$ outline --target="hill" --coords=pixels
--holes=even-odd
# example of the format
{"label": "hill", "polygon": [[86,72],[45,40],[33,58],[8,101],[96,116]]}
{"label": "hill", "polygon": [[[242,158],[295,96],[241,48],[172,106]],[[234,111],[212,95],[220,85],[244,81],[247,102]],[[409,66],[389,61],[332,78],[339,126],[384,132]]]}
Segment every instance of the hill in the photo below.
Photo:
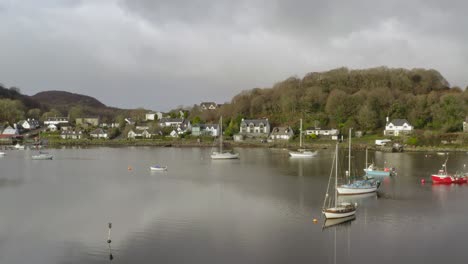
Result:
{"label": "hill", "polygon": [[305,121],[305,127],[312,126],[317,123],[322,127],[352,128],[367,131],[380,131],[385,125],[386,117],[393,118],[407,118],[416,128],[423,129],[440,130],[445,132],[460,131],[464,119],[468,109],[468,91],[463,91],[457,87],[450,88],[449,84],[441,74],[435,70],[419,69],[393,69],[385,67],[380,67],[371,69],[355,70],[340,68],[324,72],[315,72],[307,74],[302,78],[292,77],[280,82],[269,88],[257,88],[241,92],[232,99],[230,104],[223,105],[219,114],[225,117],[231,117],[230,128],[234,129],[238,124],[240,117],[256,118],[267,117],[273,125],[290,125],[297,128],[298,119],[302,117]]}
{"label": "hill", "polygon": [[62,91],[43,91],[31,96],[32,99],[50,108],[55,108],[59,110],[64,109],[69,109],[70,107],[77,106],[93,108],[107,108],[107,106],[96,99],[92,97],[84,95]]}

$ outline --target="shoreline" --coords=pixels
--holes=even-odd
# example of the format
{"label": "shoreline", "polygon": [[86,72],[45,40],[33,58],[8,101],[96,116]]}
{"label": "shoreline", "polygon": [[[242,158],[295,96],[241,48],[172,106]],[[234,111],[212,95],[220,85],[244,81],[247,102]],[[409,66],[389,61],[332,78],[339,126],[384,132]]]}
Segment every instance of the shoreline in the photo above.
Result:
{"label": "shoreline", "polygon": [[[97,140],[82,139],[78,140],[49,140],[46,146],[54,148],[55,147],[69,146],[70,147],[78,146],[87,147],[85,146],[94,147],[123,147],[130,146],[163,147],[176,147],[180,148],[189,147],[214,148],[218,145],[213,141],[203,140],[200,142],[191,139],[165,140],[106,140]],[[243,148],[261,148],[284,149],[293,150],[299,148],[299,144],[296,142],[267,142],[263,143],[259,141],[247,141],[237,142],[230,140],[226,140],[223,145],[230,149],[234,147]],[[445,146],[404,146],[403,152],[468,152],[468,146],[454,145],[449,145]],[[365,150],[367,148],[372,151],[392,152],[392,147],[381,146],[377,146],[374,144],[356,143],[351,145],[353,150]],[[332,147],[335,145],[335,141],[324,141],[322,142],[306,143],[303,148],[316,150],[321,149],[327,149]],[[339,146],[347,147],[347,142],[341,142]]]}

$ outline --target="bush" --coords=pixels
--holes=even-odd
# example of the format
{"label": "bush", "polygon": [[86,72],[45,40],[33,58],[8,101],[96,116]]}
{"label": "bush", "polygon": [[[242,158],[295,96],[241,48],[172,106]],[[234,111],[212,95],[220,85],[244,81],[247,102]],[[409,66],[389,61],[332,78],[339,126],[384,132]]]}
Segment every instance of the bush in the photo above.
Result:
{"label": "bush", "polygon": [[419,138],[414,137],[410,137],[406,140],[406,144],[414,146],[418,145],[419,140],[417,139]]}

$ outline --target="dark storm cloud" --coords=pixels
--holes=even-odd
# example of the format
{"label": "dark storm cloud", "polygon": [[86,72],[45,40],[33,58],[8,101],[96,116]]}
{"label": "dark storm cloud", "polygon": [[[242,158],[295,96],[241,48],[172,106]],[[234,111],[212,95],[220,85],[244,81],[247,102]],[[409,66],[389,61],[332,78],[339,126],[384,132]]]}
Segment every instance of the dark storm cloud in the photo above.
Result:
{"label": "dark storm cloud", "polygon": [[82,0],[12,1],[0,0],[2,48],[0,52],[0,83],[18,86],[28,94],[49,89],[66,90],[95,96],[107,104],[124,107],[142,106],[157,110],[207,101],[225,102],[243,89],[266,86],[293,75],[301,76],[309,71],[320,71],[338,67],[363,68],[384,65],[391,67],[420,67],[437,69],[454,85],[465,86],[468,82],[465,71],[468,61],[468,52],[466,47],[468,22],[463,13],[467,5],[462,1],[373,1],[369,0],[351,1],[286,1],[248,0],[234,1],[223,0],[165,1],[141,0]]}

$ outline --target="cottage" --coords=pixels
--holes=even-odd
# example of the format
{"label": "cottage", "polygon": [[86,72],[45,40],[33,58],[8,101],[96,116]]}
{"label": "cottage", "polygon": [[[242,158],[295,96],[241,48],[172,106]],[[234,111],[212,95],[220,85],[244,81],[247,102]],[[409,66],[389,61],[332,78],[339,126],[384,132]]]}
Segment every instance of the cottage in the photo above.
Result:
{"label": "cottage", "polygon": [[18,125],[22,127],[23,129],[28,130],[35,129],[39,127],[40,125],[38,120],[32,119],[26,119],[28,120],[23,120],[19,122],[18,121]]}
{"label": "cottage", "polygon": [[180,118],[163,118],[159,120],[159,125],[162,127],[171,127],[175,128],[181,126],[184,121],[184,119]]}
{"label": "cottage", "polygon": [[240,134],[243,134],[247,136],[268,136],[270,132],[270,125],[268,121],[268,119],[242,119],[240,126]]}
{"label": "cottage", "polygon": [[67,131],[62,131],[60,135],[62,139],[81,139],[83,135],[83,133],[82,131],[72,130],[65,130]]}
{"label": "cottage", "polygon": [[388,116],[387,118],[387,123],[384,131],[384,135],[389,136],[399,136],[403,134],[408,134],[412,133],[413,129],[413,126],[405,119],[395,119],[390,122],[388,122]]}
{"label": "cottage", "polygon": [[196,124],[198,125],[193,125],[191,128],[192,135],[195,136],[211,136],[215,137],[218,136],[219,132],[219,125],[217,124]]}
{"label": "cottage", "polygon": [[49,124],[47,127],[48,130],[52,132],[54,132],[58,130],[59,128],[59,126],[55,124]]}
{"label": "cottage", "polygon": [[203,102],[200,104],[200,108],[202,111],[209,110],[216,110],[217,108],[217,104],[213,102]]}
{"label": "cottage", "polygon": [[308,135],[326,136],[331,137],[338,136],[339,132],[338,129],[319,128],[309,128],[305,130],[305,134]]}
{"label": "cottage", "polygon": [[65,124],[69,123],[69,121],[68,117],[49,117],[44,121],[44,125],[52,125],[50,124],[56,125]]}
{"label": "cottage", "polygon": [[127,137],[132,139],[139,138],[151,138],[152,134],[145,129],[143,130],[136,129],[134,130],[132,129],[128,132]]}
{"label": "cottage", "polygon": [[19,132],[17,128],[11,126],[7,126],[2,132],[2,135],[4,135],[4,137],[14,137],[19,135]]}
{"label": "cottage", "polygon": [[99,128],[97,129],[96,129],[91,132],[90,131],[90,135],[92,138],[96,138],[100,139],[98,138],[108,139],[109,137],[107,131],[103,130],[105,129]]}
{"label": "cottage", "polygon": [[274,128],[273,128],[271,133],[270,135],[270,139],[275,140],[288,140],[292,138],[294,134],[294,133],[291,127],[276,127]]}
{"label": "cottage", "polygon": [[145,114],[145,120],[148,121],[153,121],[157,118],[156,113],[157,112],[149,112]]}

